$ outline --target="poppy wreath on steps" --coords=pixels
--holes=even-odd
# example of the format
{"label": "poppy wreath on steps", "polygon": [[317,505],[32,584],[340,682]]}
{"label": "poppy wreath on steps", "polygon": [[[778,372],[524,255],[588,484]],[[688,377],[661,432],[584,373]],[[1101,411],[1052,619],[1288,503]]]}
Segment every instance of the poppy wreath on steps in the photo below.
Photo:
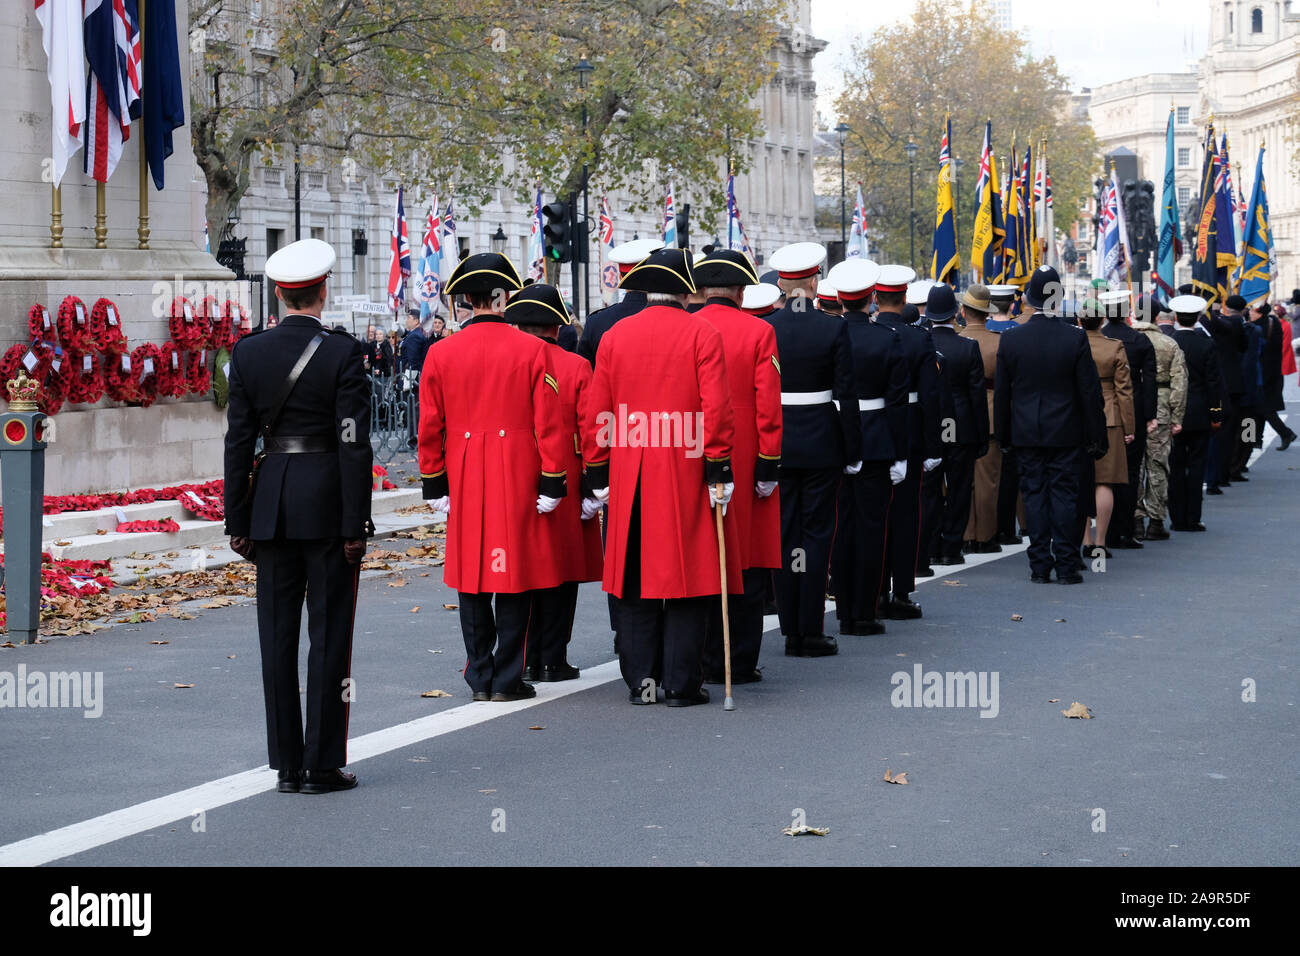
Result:
{"label": "poppy wreath on steps", "polygon": [[126,352],[120,353],[106,353],[104,357],[105,390],[110,399],[117,402],[128,403],[137,401],[136,384],[136,377],[130,354]]}
{"label": "poppy wreath on steps", "polygon": [[231,317],[231,327],[227,347],[232,348],[234,343],[252,331],[251,315],[238,303],[228,300],[226,305]]}
{"label": "poppy wreath on steps", "polygon": [[98,348],[101,331],[95,327],[93,314],[78,297],[69,295],[60,304],[57,314],[57,327],[59,340],[68,350],[84,353]]}
{"label": "poppy wreath on steps", "polygon": [[187,385],[181,351],[175,343],[170,341],[163,344],[159,350],[158,377],[158,396],[163,397],[178,398],[186,393]]}
{"label": "poppy wreath on steps", "polygon": [[99,298],[91,309],[92,320],[98,330],[99,351],[123,353],[127,347],[127,340],[123,329],[120,311],[112,301],[106,298]]}
{"label": "poppy wreath on steps", "polygon": [[57,334],[55,319],[50,314],[48,309],[40,303],[36,303],[30,309],[28,315],[29,334],[33,340],[42,340],[55,341]]}
{"label": "poppy wreath on steps", "polygon": [[69,368],[67,362],[67,355],[59,348],[50,342],[36,342],[29,348],[37,361],[32,375],[41,385],[41,394],[37,404],[41,411],[50,416],[56,415],[61,409],[67,397],[67,390],[69,379]]}
{"label": "poppy wreath on steps", "polygon": [[150,407],[158,396],[159,368],[161,361],[160,349],[152,343],[146,343],[137,347],[131,354],[132,375],[135,380],[135,401],[142,407]]}
{"label": "poppy wreath on steps", "polygon": [[169,329],[172,340],[184,350],[201,349],[206,342],[209,332],[208,320],[201,310],[195,310],[192,303],[186,297],[178,296],[172,302],[169,321]]}
{"label": "poppy wreath on steps", "polygon": [[98,358],[92,354],[70,353],[65,356],[65,368],[68,374],[66,400],[72,404],[94,404],[103,397],[105,390],[105,381]]}
{"label": "poppy wreath on steps", "polygon": [[206,394],[212,389],[211,373],[206,352],[200,350],[188,352],[185,361],[185,376],[189,393],[200,395]]}
{"label": "poppy wreath on steps", "polygon": [[116,526],[115,531],[119,533],[179,533],[179,525],[174,519],[168,518],[160,520],[140,520],[121,522]]}
{"label": "poppy wreath on steps", "polygon": [[225,516],[224,509],[224,487],[214,492],[213,488],[202,485],[182,485],[176,499],[182,508],[201,519],[211,521],[223,521]]}
{"label": "poppy wreath on steps", "polygon": [[202,311],[208,322],[208,331],[203,347],[209,350],[213,350],[221,348],[230,328],[230,318],[226,307],[228,303],[224,304],[220,302],[213,296],[208,296],[203,299]]}

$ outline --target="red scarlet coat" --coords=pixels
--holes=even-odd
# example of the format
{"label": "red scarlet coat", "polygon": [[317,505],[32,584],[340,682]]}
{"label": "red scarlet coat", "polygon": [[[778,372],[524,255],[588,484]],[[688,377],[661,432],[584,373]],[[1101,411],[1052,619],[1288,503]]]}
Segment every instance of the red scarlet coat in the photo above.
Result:
{"label": "red scarlet coat", "polygon": [[[603,569],[602,547],[599,517],[584,521],[581,517],[581,495],[577,494],[575,490],[561,501],[554,513],[558,527],[556,559],[565,582],[584,582],[601,580]],[[554,344],[549,344],[548,349],[558,387],[563,427],[566,439],[567,474],[574,483],[583,470],[580,409],[586,402],[593,378],[592,367],[587,360]]]}
{"label": "red scarlet coat", "polygon": [[779,490],[766,498],[757,497],[755,481],[777,481],[782,439],[781,387],[775,330],[771,324],[742,311],[725,300],[712,300],[694,314],[714,327],[722,335],[735,422],[735,433],[732,460],[735,490],[723,523],[735,523],[740,568],[779,568],[781,555]]}
{"label": "red scarlet coat", "polygon": [[480,316],[458,333],[436,342],[427,352],[420,384],[419,460],[426,499],[451,494],[444,581],[451,588],[469,593],[514,593],[559,585],[564,579],[555,560],[558,514],[538,515],[536,506],[539,489],[553,497],[564,496],[566,467],[571,456],[571,437],[563,426],[558,384],[551,369],[549,345],[498,320]]}
{"label": "red scarlet coat", "polygon": [[1283,335],[1282,376],[1293,374],[1297,371],[1297,362],[1292,343],[1292,328],[1290,322],[1286,320],[1280,320]]}
{"label": "red scarlet coat", "polygon": [[[610,487],[603,589],[622,598],[633,503],[639,482],[641,507],[640,552],[641,572],[640,597],[655,599],[697,597],[721,593],[716,526],[708,500],[707,481],[732,481],[730,461],[734,429],[723,344],[716,330],[679,307],[656,305],[618,322],[602,338],[590,397],[584,415],[584,450],[590,488]],[[728,561],[728,591],[741,591],[738,564]],[[729,553],[739,548],[733,530],[727,541]]]}

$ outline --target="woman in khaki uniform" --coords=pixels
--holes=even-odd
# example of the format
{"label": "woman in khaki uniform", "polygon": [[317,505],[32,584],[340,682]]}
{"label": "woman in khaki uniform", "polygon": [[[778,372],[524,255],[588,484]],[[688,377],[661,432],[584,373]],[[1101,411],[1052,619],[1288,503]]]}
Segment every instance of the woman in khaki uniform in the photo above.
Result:
{"label": "woman in khaki uniform", "polygon": [[1135,419],[1131,381],[1128,362],[1122,342],[1103,336],[1099,329],[1104,319],[1104,311],[1099,307],[1086,308],[1080,317],[1100,379],[1107,423],[1108,449],[1106,456],[1094,464],[1096,516],[1095,530],[1085,526],[1084,539],[1085,556],[1092,557],[1098,547],[1110,558],[1110,552],[1105,548],[1106,536],[1114,505],[1113,485],[1128,483],[1126,447],[1135,438]]}

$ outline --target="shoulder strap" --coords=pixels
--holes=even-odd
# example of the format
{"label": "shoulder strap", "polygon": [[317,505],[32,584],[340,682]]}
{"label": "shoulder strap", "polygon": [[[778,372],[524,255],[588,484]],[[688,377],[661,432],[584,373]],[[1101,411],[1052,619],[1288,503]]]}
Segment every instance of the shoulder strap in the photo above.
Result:
{"label": "shoulder strap", "polygon": [[301,374],[321,344],[329,333],[322,329],[310,339],[283,384],[268,419],[262,426],[263,436],[270,436],[274,429],[283,410],[285,404]]}

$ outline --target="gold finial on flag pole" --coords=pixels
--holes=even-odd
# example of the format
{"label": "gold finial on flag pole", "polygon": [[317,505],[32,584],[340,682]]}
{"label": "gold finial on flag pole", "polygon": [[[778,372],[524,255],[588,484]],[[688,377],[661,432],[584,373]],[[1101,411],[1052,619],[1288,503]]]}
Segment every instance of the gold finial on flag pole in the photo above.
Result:
{"label": "gold finial on flag pole", "polygon": [[63,247],[63,219],[61,205],[61,185],[51,183],[50,248],[59,249]]}
{"label": "gold finial on flag pole", "polygon": [[95,236],[95,248],[106,248],[107,243],[106,206],[106,186],[104,182],[96,182],[96,207],[94,232]]}

